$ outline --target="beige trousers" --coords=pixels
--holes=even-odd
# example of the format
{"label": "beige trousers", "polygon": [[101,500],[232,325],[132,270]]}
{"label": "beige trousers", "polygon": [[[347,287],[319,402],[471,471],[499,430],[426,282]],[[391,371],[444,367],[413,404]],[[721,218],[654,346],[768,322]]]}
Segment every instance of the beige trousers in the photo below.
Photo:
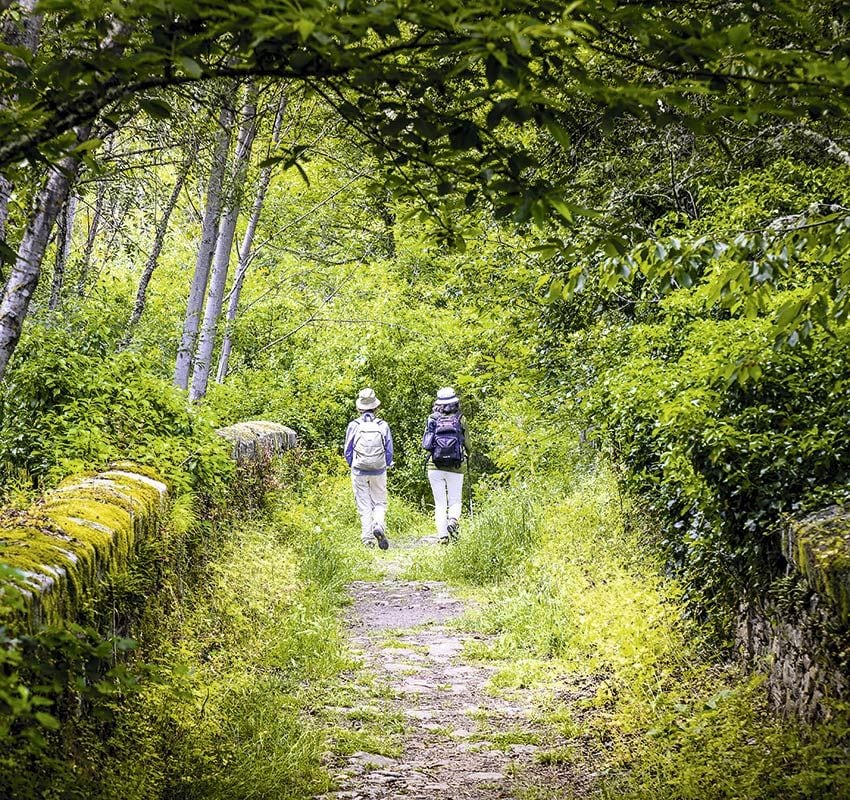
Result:
{"label": "beige trousers", "polygon": [[387,473],[364,475],[357,475],[352,471],[351,476],[353,491],[356,505],[361,521],[361,539],[364,543],[369,542],[374,542],[373,530],[376,525],[380,525],[385,530],[385,523],[387,504]]}

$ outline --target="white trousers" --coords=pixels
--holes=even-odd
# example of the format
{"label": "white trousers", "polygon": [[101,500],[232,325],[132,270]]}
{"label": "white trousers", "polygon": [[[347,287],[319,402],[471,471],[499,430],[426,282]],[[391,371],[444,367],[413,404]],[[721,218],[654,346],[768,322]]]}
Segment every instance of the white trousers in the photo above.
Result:
{"label": "white trousers", "polygon": [[380,525],[384,530],[387,505],[387,473],[364,475],[357,475],[352,472],[351,477],[355,501],[361,522],[361,539],[364,543],[369,542],[374,542],[373,529],[375,525]]}
{"label": "white trousers", "polygon": [[462,507],[463,473],[458,473],[436,469],[427,471],[432,490],[435,504],[435,519],[438,537],[448,537],[447,524],[449,518],[459,519]]}

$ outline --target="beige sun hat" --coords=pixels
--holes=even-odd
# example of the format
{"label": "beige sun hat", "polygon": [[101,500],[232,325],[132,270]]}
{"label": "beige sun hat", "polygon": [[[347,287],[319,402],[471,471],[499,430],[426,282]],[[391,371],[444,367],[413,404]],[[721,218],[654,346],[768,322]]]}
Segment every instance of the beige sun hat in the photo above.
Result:
{"label": "beige sun hat", "polygon": [[380,405],[380,402],[376,396],[374,390],[371,388],[364,388],[359,393],[356,402],[356,407],[358,411],[365,411],[377,409]]}

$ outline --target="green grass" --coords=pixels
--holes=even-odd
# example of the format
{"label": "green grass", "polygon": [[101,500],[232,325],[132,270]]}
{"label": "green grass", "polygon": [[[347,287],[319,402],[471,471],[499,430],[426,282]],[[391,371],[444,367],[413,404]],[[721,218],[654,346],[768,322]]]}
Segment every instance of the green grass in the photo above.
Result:
{"label": "green grass", "polygon": [[565,742],[537,755],[543,763],[569,763],[572,769],[597,774],[593,796],[622,800],[802,800],[845,797],[850,778],[847,712],[839,710],[833,723],[809,729],[769,714],[761,679],[745,676],[734,663],[721,662],[696,623],[688,620],[675,583],[664,579],[645,530],[626,526],[623,512],[636,519],[605,471],[589,471],[579,481],[504,488],[479,499],[476,520],[465,523],[460,543],[441,550],[416,553],[406,576],[447,581],[474,603],[460,624],[488,636],[465,645],[464,657],[492,662],[498,668],[489,685],[492,693],[509,696],[512,691],[534,689],[539,699],[535,719]]}
{"label": "green grass", "polygon": [[[498,747],[530,743],[544,746],[535,758],[573,773],[597,775],[590,796],[622,800],[839,800],[849,784],[846,713],[813,730],[799,727],[767,714],[763,685],[717,659],[694,622],[686,622],[676,584],[664,580],[640,531],[624,527],[622,502],[608,474],[589,471],[581,481],[506,487],[480,496],[475,520],[464,520],[462,540],[454,546],[379,551],[363,549],[350,489],[343,478],[305,481],[302,493],[281,493],[265,517],[244,522],[212,565],[205,586],[182,604],[159,652],[163,676],[144,691],[135,719],[137,751],[145,753],[145,787],[132,797],[225,800],[247,797],[301,800],[334,788],[326,766],[359,751],[398,757],[406,727],[405,718],[389,704],[396,698],[388,682],[375,678],[349,651],[341,618],[349,581],[378,579],[390,569],[403,569],[405,578],[446,580],[471,608],[455,625],[487,635],[467,643],[462,657],[497,667],[487,691],[505,697],[531,690],[536,700],[531,729],[498,730],[481,714],[476,735]],[[394,542],[409,543],[430,531],[431,518],[396,500],[393,505]],[[385,631],[382,646],[412,647],[399,632]],[[139,778],[128,762],[110,778],[113,784]],[[549,796],[529,790],[527,798]]]}

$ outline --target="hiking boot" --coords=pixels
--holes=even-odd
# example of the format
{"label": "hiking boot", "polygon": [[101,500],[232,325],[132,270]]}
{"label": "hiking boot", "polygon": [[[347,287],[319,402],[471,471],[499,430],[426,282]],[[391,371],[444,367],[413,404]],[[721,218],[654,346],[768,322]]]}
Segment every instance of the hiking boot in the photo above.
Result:
{"label": "hiking boot", "polygon": [[377,546],[376,545],[375,541],[370,540],[366,541],[363,541],[363,545],[368,549],[373,549]]}
{"label": "hiking boot", "polygon": [[449,536],[447,535],[445,536],[440,536],[437,541],[439,545],[448,545],[450,541]]}
{"label": "hiking boot", "polygon": [[458,539],[458,532],[459,528],[458,521],[454,518],[450,518],[447,523],[447,527],[448,537],[450,540],[455,541]]}
{"label": "hiking boot", "polygon": [[382,526],[377,523],[373,528],[373,534],[377,542],[379,548],[383,550],[387,550],[389,546],[389,543]]}

